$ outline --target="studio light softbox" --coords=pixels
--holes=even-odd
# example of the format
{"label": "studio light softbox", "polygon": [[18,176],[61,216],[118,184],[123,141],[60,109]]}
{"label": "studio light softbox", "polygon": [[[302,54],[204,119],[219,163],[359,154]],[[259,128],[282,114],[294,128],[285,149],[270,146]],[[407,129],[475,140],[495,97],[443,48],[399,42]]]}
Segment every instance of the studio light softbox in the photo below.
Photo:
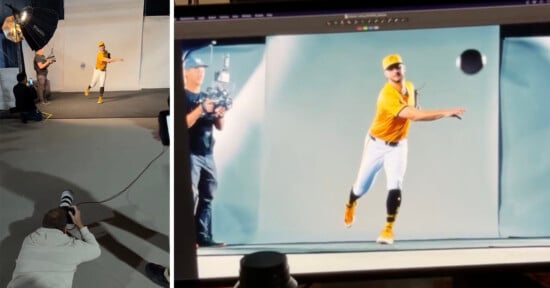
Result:
{"label": "studio light softbox", "polygon": [[23,37],[22,38],[26,40],[31,49],[35,51],[45,46],[53,36],[58,24],[58,15],[56,11],[45,8],[26,6],[21,11],[8,4],[5,4],[12,9],[13,15],[6,18],[3,23],[2,28],[7,39],[17,43],[22,40],[20,34],[22,33]]}
{"label": "studio light softbox", "polygon": [[50,9],[37,7],[25,7],[21,12],[21,14],[27,13],[27,19],[22,19],[21,28],[24,37],[31,48],[31,49],[35,51],[45,46],[53,36],[58,24],[58,16],[56,12]]}

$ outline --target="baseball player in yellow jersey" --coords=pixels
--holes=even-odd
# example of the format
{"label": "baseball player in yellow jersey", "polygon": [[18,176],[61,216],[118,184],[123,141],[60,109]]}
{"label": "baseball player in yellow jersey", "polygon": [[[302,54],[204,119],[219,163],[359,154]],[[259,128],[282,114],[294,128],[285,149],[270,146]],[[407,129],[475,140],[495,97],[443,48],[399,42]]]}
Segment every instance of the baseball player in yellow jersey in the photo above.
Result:
{"label": "baseball player in yellow jersey", "polygon": [[93,87],[99,82],[100,89],[99,90],[99,96],[97,102],[98,104],[102,104],[103,102],[104,87],[106,78],[106,72],[107,64],[112,62],[123,61],[123,58],[111,58],[109,52],[105,50],[105,45],[103,41],[99,41],[97,45],[98,45],[98,51],[96,56],[96,60],[95,67],[92,79],[89,85],[84,92],[87,97],[89,94],[89,90]]}
{"label": "baseball player in yellow jersey", "polygon": [[392,244],[394,240],[393,227],[401,202],[401,192],[403,179],[406,169],[408,148],[407,143],[407,137],[410,121],[430,121],[446,117],[460,117],[466,109],[456,108],[436,110],[420,110],[416,102],[416,92],[412,82],[405,80],[405,68],[401,56],[397,54],[390,54],[383,58],[382,65],[387,81],[379,93],[375,115],[368,133],[365,138],[363,154],[358,174],[350,192],[349,199],[345,206],[344,224],[350,228],[354,220],[354,214],[358,199],[368,191],[380,169],[384,166],[386,176],[388,193],[386,204],[387,212],[386,222],[376,242],[383,244]]}

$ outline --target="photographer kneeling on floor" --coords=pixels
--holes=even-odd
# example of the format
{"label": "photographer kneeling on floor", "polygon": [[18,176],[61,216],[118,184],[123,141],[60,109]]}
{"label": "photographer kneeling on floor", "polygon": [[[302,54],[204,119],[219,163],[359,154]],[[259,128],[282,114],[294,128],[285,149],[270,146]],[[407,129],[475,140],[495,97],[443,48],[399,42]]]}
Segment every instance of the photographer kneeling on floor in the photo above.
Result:
{"label": "photographer kneeling on floor", "polygon": [[36,90],[27,82],[27,76],[24,72],[20,72],[22,73],[17,74],[17,79],[18,83],[13,87],[13,92],[15,97],[16,103],[16,111],[20,113],[20,118],[23,123],[27,123],[28,120],[39,121],[43,119],[41,111],[36,107],[35,100],[37,96]]}
{"label": "photographer kneeling on floor", "polygon": [[[43,218],[42,227],[29,235],[24,240],[19,255],[16,261],[16,265],[11,282],[8,284],[8,288],[24,287],[29,288],[35,287],[46,288],[61,288],[72,287],[73,278],[78,264],[98,258],[101,252],[99,245],[94,236],[82,222],[80,212],[77,206],[65,206],[69,198],[72,205],[72,193],[66,191],[62,194],[60,207],[48,211]],[[74,225],[71,222],[80,230],[80,239],[70,236],[67,229]]]}

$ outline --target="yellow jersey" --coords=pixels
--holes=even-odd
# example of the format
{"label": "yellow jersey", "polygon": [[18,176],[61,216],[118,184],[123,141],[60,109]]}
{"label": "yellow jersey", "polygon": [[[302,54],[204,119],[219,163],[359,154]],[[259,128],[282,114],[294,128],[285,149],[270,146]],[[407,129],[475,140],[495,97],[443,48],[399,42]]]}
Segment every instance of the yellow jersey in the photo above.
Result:
{"label": "yellow jersey", "polygon": [[107,62],[104,62],[103,59],[106,58],[110,58],[108,57],[108,53],[107,51],[101,52],[103,51],[98,51],[96,58],[96,61],[95,68],[102,71],[105,71],[107,66]]}
{"label": "yellow jersey", "polygon": [[416,96],[414,86],[412,82],[405,80],[406,93],[402,94],[398,89],[388,82],[383,86],[378,96],[375,115],[369,131],[372,136],[390,142],[398,141],[407,137],[410,120],[408,119],[398,117],[397,115],[407,106],[416,107]]}

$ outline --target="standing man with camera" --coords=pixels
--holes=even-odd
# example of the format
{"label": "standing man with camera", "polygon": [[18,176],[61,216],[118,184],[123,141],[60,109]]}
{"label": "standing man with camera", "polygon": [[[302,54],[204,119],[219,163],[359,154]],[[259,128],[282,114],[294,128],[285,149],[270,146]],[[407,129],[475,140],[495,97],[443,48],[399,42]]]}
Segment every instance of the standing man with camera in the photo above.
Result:
{"label": "standing man with camera", "polygon": [[55,63],[55,57],[52,56],[48,57],[44,56],[43,53],[44,47],[35,51],[34,64],[34,68],[36,72],[36,78],[38,82],[37,85],[37,93],[39,101],[43,104],[48,104],[46,97],[46,92],[51,90],[49,84],[47,77],[48,73],[48,67],[53,63]]}
{"label": "standing man with camera", "polygon": [[[76,267],[81,263],[92,260],[100,256],[100,247],[94,236],[82,222],[80,211],[74,204],[69,210],[65,207],[58,207],[47,212],[43,218],[42,227],[29,235],[24,240],[18,257],[16,261],[16,265],[11,282],[6,286],[9,288],[28,287],[53,288],[71,288]],[[81,239],[77,239],[67,234],[67,226],[69,218],[80,231]]]}
{"label": "standing man with camera", "polygon": [[212,233],[212,203],[217,185],[217,177],[216,168],[213,156],[213,147],[215,141],[213,137],[213,127],[222,131],[224,124],[224,114],[226,110],[224,106],[216,106],[214,100],[208,97],[207,93],[200,91],[205,74],[205,68],[209,66],[204,64],[202,60],[198,58],[189,58],[183,62],[184,91],[187,98],[186,120],[190,139],[190,157],[191,177],[195,208],[195,216],[196,236],[198,247],[220,247],[226,244],[214,241]]}

